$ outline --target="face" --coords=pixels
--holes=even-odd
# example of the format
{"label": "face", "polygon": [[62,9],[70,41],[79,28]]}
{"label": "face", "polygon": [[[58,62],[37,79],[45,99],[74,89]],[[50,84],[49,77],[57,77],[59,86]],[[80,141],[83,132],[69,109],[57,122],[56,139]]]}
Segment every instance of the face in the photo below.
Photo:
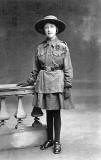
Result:
{"label": "face", "polygon": [[45,23],[44,29],[45,35],[49,38],[51,39],[55,37],[56,35],[57,28],[54,24],[48,23],[46,25]]}

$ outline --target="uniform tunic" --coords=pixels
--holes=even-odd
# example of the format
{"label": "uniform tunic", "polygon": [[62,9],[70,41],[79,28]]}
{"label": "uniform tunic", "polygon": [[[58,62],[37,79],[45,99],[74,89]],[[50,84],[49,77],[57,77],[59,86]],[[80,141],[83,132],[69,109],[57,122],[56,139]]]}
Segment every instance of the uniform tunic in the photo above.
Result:
{"label": "uniform tunic", "polygon": [[53,40],[49,40],[47,39],[40,44],[39,45],[37,48],[37,52],[34,59],[33,66],[33,71],[31,72],[29,77],[27,81],[30,83],[35,84],[35,92],[33,102],[33,106],[35,106],[47,109],[48,110],[56,110],[64,108],[64,98],[63,96],[64,88],[68,88],[72,87],[73,69],[72,67],[70,55],[68,47],[66,43],[60,40],[57,37]]}

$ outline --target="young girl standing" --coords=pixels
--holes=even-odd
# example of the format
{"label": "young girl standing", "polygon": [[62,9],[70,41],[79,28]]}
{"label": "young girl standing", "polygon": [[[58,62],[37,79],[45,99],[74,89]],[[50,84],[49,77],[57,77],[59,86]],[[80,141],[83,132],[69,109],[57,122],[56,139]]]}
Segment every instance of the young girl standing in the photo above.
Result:
{"label": "young girl standing", "polygon": [[[73,71],[69,50],[67,44],[59,39],[58,40],[57,34],[58,34],[64,31],[66,26],[64,22],[60,20],[56,17],[51,15],[45,17],[39,21],[35,24],[35,28],[37,32],[46,36],[46,38],[42,43],[38,45],[37,50],[33,64],[33,69],[26,83],[19,84],[21,85],[19,86],[34,85],[35,85],[35,93],[33,103],[34,106],[46,109],[47,127],[47,141],[42,145],[40,147],[41,150],[44,150],[52,146],[53,146],[53,153],[56,154],[60,153],[61,151],[60,133],[61,129],[61,109],[67,109],[64,105],[64,100],[69,98],[71,96],[70,89],[72,86]],[[53,131],[54,128],[54,133]]]}

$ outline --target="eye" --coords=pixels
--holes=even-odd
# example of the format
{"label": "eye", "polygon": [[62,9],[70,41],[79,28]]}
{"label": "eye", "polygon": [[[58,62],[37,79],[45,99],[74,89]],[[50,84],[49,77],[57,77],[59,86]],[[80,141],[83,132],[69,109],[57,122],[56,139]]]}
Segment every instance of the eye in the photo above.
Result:
{"label": "eye", "polygon": [[49,26],[54,27],[54,25],[51,25]]}
{"label": "eye", "polygon": [[43,27],[46,29],[48,29],[48,26]]}
{"label": "eye", "polygon": [[51,26],[51,28],[55,28],[55,25],[51,24],[50,28]]}

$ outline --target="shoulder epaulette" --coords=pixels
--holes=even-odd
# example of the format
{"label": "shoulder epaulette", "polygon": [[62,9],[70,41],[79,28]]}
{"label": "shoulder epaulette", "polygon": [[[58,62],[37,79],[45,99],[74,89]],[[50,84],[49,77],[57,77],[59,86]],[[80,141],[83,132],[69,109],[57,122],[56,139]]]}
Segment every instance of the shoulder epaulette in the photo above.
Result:
{"label": "shoulder epaulette", "polygon": [[61,42],[67,46],[67,42],[63,41]]}
{"label": "shoulder epaulette", "polygon": [[69,49],[67,43],[68,42],[63,41],[61,41],[63,45],[64,50],[68,51],[69,53]]}

